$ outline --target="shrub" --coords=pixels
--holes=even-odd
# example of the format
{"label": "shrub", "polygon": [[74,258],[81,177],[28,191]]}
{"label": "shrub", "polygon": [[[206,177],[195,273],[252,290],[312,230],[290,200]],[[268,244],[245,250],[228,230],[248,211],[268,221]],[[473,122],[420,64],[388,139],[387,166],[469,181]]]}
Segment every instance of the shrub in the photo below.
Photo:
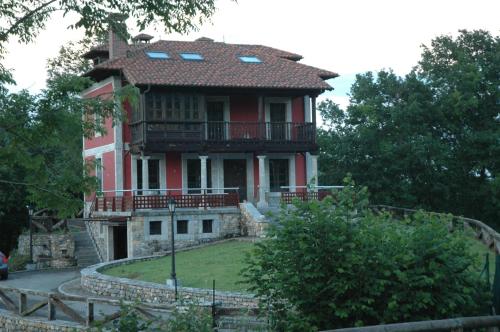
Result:
{"label": "shrub", "polygon": [[248,257],[249,265],[242,274],[251,286],[250,290],[263,298],[263,306],[267,307],[272,328],[278,331],[306,331],[407,321],[445,318],[486,313],[481,305],[488,302],[484,284],[480,279],[478,261],[469,251],[463,234],[459,232],[448,233],[447,225],[449,221],[447,217],[418,213],[410,220],[396,221],[388,214],[374,215],[368,207],[367,190],[349,186],[332,198],[304,203],[296,201],[293,208],[281,210],[278,226],[272,227],[266,240],[257,244],[253,253]]}
{"label": "shrub", "polygon": [[30,262],[30,257],[27,255],[19,255],[18,251],[17,250],[13,250],[10,255],[8,264],[9,268],[9,271],[13,271],[11,272],[25,270],[26,268],[26,264]]}

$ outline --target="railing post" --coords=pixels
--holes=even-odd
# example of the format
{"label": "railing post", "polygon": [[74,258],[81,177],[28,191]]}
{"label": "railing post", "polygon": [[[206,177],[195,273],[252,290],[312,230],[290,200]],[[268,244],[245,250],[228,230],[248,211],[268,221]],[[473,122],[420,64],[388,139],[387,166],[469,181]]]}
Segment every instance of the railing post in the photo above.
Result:
{"label": "railing post", "polygon": [[56,309],[54,304],[52,300],[52,294],[49,294],[48,297],[48,320],[50,321],[55,320],[56,316]]}
{"label": "railing post", "polygon": [[94,303],[89,301],[87,301],[87,308],[86,323],[87,328],[94,320]]}
{"label": "railing post", "polygon": [[18,312],[20,316],[27,308],[27,294],[23,293],[19,293],[19,308]]}

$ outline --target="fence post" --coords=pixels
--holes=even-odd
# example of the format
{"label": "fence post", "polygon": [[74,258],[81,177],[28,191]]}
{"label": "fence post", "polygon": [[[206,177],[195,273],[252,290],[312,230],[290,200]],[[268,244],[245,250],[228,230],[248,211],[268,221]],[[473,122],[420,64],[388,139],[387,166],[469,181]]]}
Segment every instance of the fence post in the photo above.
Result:
{"label": "fence post", "polygon": [[48,320],[50,321],[55,320],[56,316],[56,309],[54,304],[52,300],[52,294],[49,294],[48,297]]}
{"label": "fence post", "polygon": [[492,289],[493,295],[493,309],[495,314],[498,314],[500,311],[500,255],[496,255],[495,262],[495,271]]}
{"label": "fence post", "polygon": [[20,315],[27,309],[27,294],[23,293],[19,293],[19,309],[18,311]]}
{"label": "fence post", "polygon": [[90,325],[94,320],[94,303],[89,301],[87,301],[87,313],[86,322],[86,326],[90,326]]}
{"label": "fence post", "polygon": [[213,279],[212,299],[212,324],[215,329],[216,326],[216,316],[215,299],[215,279]]}

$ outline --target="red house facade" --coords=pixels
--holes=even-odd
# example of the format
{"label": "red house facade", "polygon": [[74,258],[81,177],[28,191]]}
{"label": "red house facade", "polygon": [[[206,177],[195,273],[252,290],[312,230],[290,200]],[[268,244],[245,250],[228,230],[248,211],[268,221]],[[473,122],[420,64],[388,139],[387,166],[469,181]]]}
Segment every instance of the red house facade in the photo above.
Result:
{"label": "red house facade", "polygon": [[[85,98],[108,98],[121,87],[131,84],[140,89],[140,99],[136,108],[126,104],[118,105],[127,112],[127,121],[113,124],[112,119],[103,119],[107,131],[105,135],[83,140],[83,151],[85,161],[95,161],[95,171],[101,185],[99,193],[86,196],[87,215],[110,217],[106,227],[127,224],[122,234],[110,227],[106,235],[94,234],[97,238],[105,237],[101,244],[105,248],[107,260],[122,256],[136,256],[155,252],[137,244],[159,235],[159,248],[168,243],[167,203],[172,197],[176,200],[178,214],[186,216],[187,225],[176,223],[176,230],[179,237],[186,233],[186,241],[228,236],[223,229],[238,232],[235,225],[229,227],[222,214],[239,215],[239,202],[251,204],[260,209],[279,203],[283,192],[304,192],[307,185],[317,184],[316,97],[330,87],[324,80],[336,77],[335,73],[301,64],[299,55],[264,46],[219,43],[207,38],[200,38],[193,42],[165,41],[150,42],[151,36],[140,34],[129,44],[110,31],[109,44],[92,48],[84,57],[94,60],[94,67],[88,73],[97,83],[82,93]],[[134,234],[134,228],[144,230],[142,235]],[[110,231],[115,238],[109,241]]]}

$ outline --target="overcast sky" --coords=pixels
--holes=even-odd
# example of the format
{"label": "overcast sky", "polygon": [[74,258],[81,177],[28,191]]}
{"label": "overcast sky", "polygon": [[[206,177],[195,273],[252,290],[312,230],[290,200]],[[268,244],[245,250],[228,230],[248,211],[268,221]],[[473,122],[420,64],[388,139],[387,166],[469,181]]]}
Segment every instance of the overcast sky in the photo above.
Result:
{"label": "overcast sky", "polygon": [[[422,44],[428,44],[436,35],[447,34],[456,35],[459,29],[486,29],[497,35],[500,31],[500,0],[421,0],[417,1],[387,0],[351,0],[347,1],[325,0],[241,0],[236,1],[218,0],[216,13],[208,23],[188,35],[166,34],[153,28],[145,30],[157,39],[192,40],[201,36],[231,43],[261,44],[301,54],[305,58],[300,62],[340,73],[340,77],[330,81],[335,90],[322,96],[332,98],[345,107],[348,101],[347,93],[356,73],[391,68],[403,76],[418,62]],[[79,40],[83,35],[82,31],[69,30],[65,27],[74,22],[74,18],[55,17],[33,44],[21,45],[12,39],[9,45],[5,65],[14,70],[14,76],[18,84],[16,89],[25,88],[33,92],[45,87],[45,68],[46,60],[56,55],[61,45],[71,40]],[[132,34],[139,32],[133,29]]]}

